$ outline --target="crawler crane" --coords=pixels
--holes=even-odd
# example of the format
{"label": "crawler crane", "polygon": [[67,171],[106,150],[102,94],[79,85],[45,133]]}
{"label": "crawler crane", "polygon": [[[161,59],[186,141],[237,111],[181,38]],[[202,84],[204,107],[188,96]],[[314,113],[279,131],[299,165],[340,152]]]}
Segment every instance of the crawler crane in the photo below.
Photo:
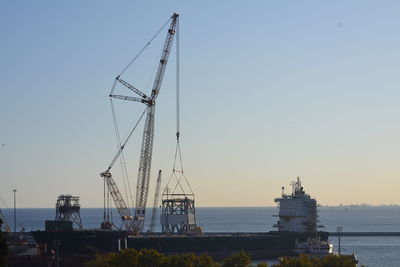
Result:
{"label": "crawler crane", "polygon": [[[156,99],[159,93],[163,79],[174,37],[178,21],[178,14],[174,13],[171,18],[171,21],[163,48],[161,57],[150,96],[148,96],[132,85],[122,79],[119,74],[116,78],[114,85],[118,82],[137,94],[140,97],[135,97],[110,94],[110,97],[116,99],[140,102],[146,105],[146,118],[144,128],[137,182],[136,191],[136,203],[134,216],[131,215],[127,205],[114,180],[110,171],[116,161],[121,154],[126,144],[137,124],[127,138],[121,145],[116,155],[106,171],[101,174],[105,181],[108,191],[112,198],[118,211],[126,230],[131,233],[136,234],[143,231],[147,198],[149,186],[149,180],[151,168],[152,152],[153,146],[155,109]],[[140,118],[145,114],[144,112]]]}

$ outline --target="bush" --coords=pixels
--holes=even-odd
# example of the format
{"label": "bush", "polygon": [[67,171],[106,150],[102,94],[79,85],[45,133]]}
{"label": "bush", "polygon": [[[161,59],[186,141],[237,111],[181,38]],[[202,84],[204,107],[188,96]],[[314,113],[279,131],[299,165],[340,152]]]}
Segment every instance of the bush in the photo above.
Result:
{"label": "bush", "polygon": [[[113,253],[99,254],[85,264],[86,267],[221,267],[221,265],[215,262],[213,258],[205,254],[198,256],[192,253],[188,254],[180,254],[168,256],[162,254],[152,249],[144,249],[140,250],[130,249],[125,249],[118,253]],[[356,263],[353,257],[348,255],[331,255],[321,258],[317,258],[304,255],[297,257],[281,258],[280,262],[271,267],[355,267]],[[250,255],[244,252],[240,252],[231,255],[223,260],[222,267],[251,267],[251,260]],[[256,267],[267,267],[267,263],[259,263]],[[6,249],[1,255],[8,255]],[[6,265],[0,265],[2,267]]]}
{"label": "bush", "polygon": [[274,265],[274,267],[353,267],[357,266],[357,262],[356,262],[351,255],[329,255],[322,258],[311,257],[306,255],[300,255],[299,257],[293,258],[282,258],[279,264]]}
{"label": "bush", "polygon": [[198,256],[194,254],[183,254],[168,256],[163,255],[152,249],[143,249],[138,251],[134,249],[125,249],[118,253],[113,253],[99,254],[85,264],[86,267],[219,267],[219,265],[209,256],[205,254]]}

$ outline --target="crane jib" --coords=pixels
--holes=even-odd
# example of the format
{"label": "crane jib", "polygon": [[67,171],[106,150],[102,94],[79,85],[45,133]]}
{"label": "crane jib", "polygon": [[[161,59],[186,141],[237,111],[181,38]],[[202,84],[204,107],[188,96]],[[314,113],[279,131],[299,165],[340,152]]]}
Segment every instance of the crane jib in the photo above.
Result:
{"label": "crane jib", "polygon": [[[155,103],[148,110],[143,135],[142,145],[137,184],[135,214],[137,218],[135,221],[137,231],[139,232],[143,231],[147,199],[149,186],[149,182],[151,166],[154,131]],[[152,91],[151,99],[154,101],[158,95],[161,86],[173,41],[178,17],[178,14],[173,14],[172,19],[164,45],[159,66],[158,67]]]}
{"label": "crane jib", "polygon": [[136,203],[134,216],[131,215],[125,201],[109,171],[117,158],[121,153],[125,145],[122,146],[106,172],[101,173],[109,190],[111,196],[116,206],[123,223],[126,230],[134,234],[142,232],[144,227],[144,223],[147,199],[149,188],[149,182],[151,167],[154,133],[155,101],[159,93],[165,72],[172,45],[176,31],[177,22],[179,15],[175,13],[171,16],[171,21],[164,44],[161,56],[157,70],[150,97],[146,95],[138,89],[117,76],[116,80],[141,97],[132,97],[110,94],[110,97],[122,100],[126,100],[140,102],[148,106],[147,110],[140,156],[138,175],[136,190]]}

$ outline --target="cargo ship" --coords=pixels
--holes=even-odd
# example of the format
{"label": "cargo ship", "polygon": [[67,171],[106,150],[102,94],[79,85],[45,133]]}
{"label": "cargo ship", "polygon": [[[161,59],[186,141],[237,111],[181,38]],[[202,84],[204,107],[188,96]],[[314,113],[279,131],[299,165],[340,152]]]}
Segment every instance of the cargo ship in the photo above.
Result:
{"label": "cargo ship", "polygon": [[[185,253],[208,254],[216,259],[220,259],[235,252],[244,251],[251,253],[253,259],[262,259],[293,255],[296,244],[305,241],[309,238],[318,235],[321,240],[328,240],[328,232],[318,231],[317,201],[305,193],[299,178],[292,183],[292,194],[285,194],[283,189],[281,197],[275,199],[280,212],[275,216],[279,219],[274,226],[276,230],[263,233],[207,233],[187,234],[175,233],[171,234],[161,233],[144,233],[133,235],[126,231],[104,230],[93,230],[73,229],[73,221],[72,216],[60,216],[60,206],[56,207],[56,221],[46,221],[46,231],[33,231],[32,234],[40,246],[48,251],[55,249],[55,244],[59,244],[59,253],[89,254],[100,252],[115,252],[125,248],[144,249],[154,249],[162,253],[168,254]],[[79,207],[77,203],[73,204],[68,204],[74,206],[75,213],[79,212]],[[64,206],[61,210],[73,210]]]}

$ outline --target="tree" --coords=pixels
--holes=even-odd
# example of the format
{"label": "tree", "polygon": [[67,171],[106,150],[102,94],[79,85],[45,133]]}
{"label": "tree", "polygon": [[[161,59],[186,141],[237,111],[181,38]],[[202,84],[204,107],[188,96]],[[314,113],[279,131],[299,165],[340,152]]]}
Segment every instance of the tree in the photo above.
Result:
{"label": "tree", "polygon": [[113,259],[112,260],[112,265],[114,266],[125,267],[138,266],[139,258],[139,253],[138,251],[134,249],[128,248],[129,249],[124,249],[119,253],[115,255],[117,256]]}
{"label": "tree", "polygon": [[[143,249],[139,251],[139,253],[138,266],[143,267],[155,267],[162,266],[162,265],[166,260],[165,256],[161,254],[157,251],[153,249]],[[137,265],[133,265],[131,266],[135,266]]]}
{"label": "tree", "polygon": [[178,255],[173,255],[169,256],[166,263],[164,267],[193,267],[195,266],[195,262],[196,256],[193,254],[176,254]]}
{"label": "tree", "polygon": [[251,262],[251,260],[250,255],[244,252],[239,252],[241,253],[236,253],[224,259],[222,266],[223,267],[246,267],[250,266]]}
{"label": "tree", "polygon": [[203,254],[197,257],[197,261],[195,267],[216,267],[220,266],[219,264],[215,263],[215,262],[213,258],[206,254]]}
{"label": "tree", "polygon": [[[153,249],[144,249],[140,250],[130,249],[125,249],[117,253],[111,253],[99,254],[85,264],[86,267],[251,267],[251,259],[249,254],[242,252],[233,254],[223,260],[222,266],[214,261],[215,260],[206,254],[198,256],[192,253],[188,254],[179,254],[168,256],[162,254]],[[357,266],[357,262],[354,256],[350,255],[329,255],[322,258],[312,257],[305,255],[301,255],[298,257],[287,257],[281,258],[279,263],[271,267],[353,267]],[[259,263],[256,267],[268,267],[267,263]],[[1,240],[6,240],[0,236],[0,251],[1,249]],[[7,249],[6,252],[0,255],[7,255]],[[0,267],[6,266],[3,263]]]}
{"label": "tree", "polygon": [[[214,261],[215,260],[206,254],[198,256],[192,253],[188,254],[181,254],[166,256],[152,249],[144,249],[140,250],[130,249],[125,249],[117,253],[111,253],[99,254],[85,264],[86,267],[220,267],[220,265]],[[243,265],[233,265],[236,266],[245,266]]]}
{"label": "tree", "polygon": [[91,260],[85,263],[85,267],[113,267],[118,265],[115,265],[117,255],[115,254],[117,253],[106,253],[104,254],[96,254],[94,258],[94,259]]}
{"label": "tree", "polygon": [[279,264],[273,265],[275,267],[353,267],[357,266],[357,262],[352,255],[329,255],[322,258],[311,257],[306,255],[300,255],[299,257],[295,257],[289,258],[286,257],[281,259]]}

